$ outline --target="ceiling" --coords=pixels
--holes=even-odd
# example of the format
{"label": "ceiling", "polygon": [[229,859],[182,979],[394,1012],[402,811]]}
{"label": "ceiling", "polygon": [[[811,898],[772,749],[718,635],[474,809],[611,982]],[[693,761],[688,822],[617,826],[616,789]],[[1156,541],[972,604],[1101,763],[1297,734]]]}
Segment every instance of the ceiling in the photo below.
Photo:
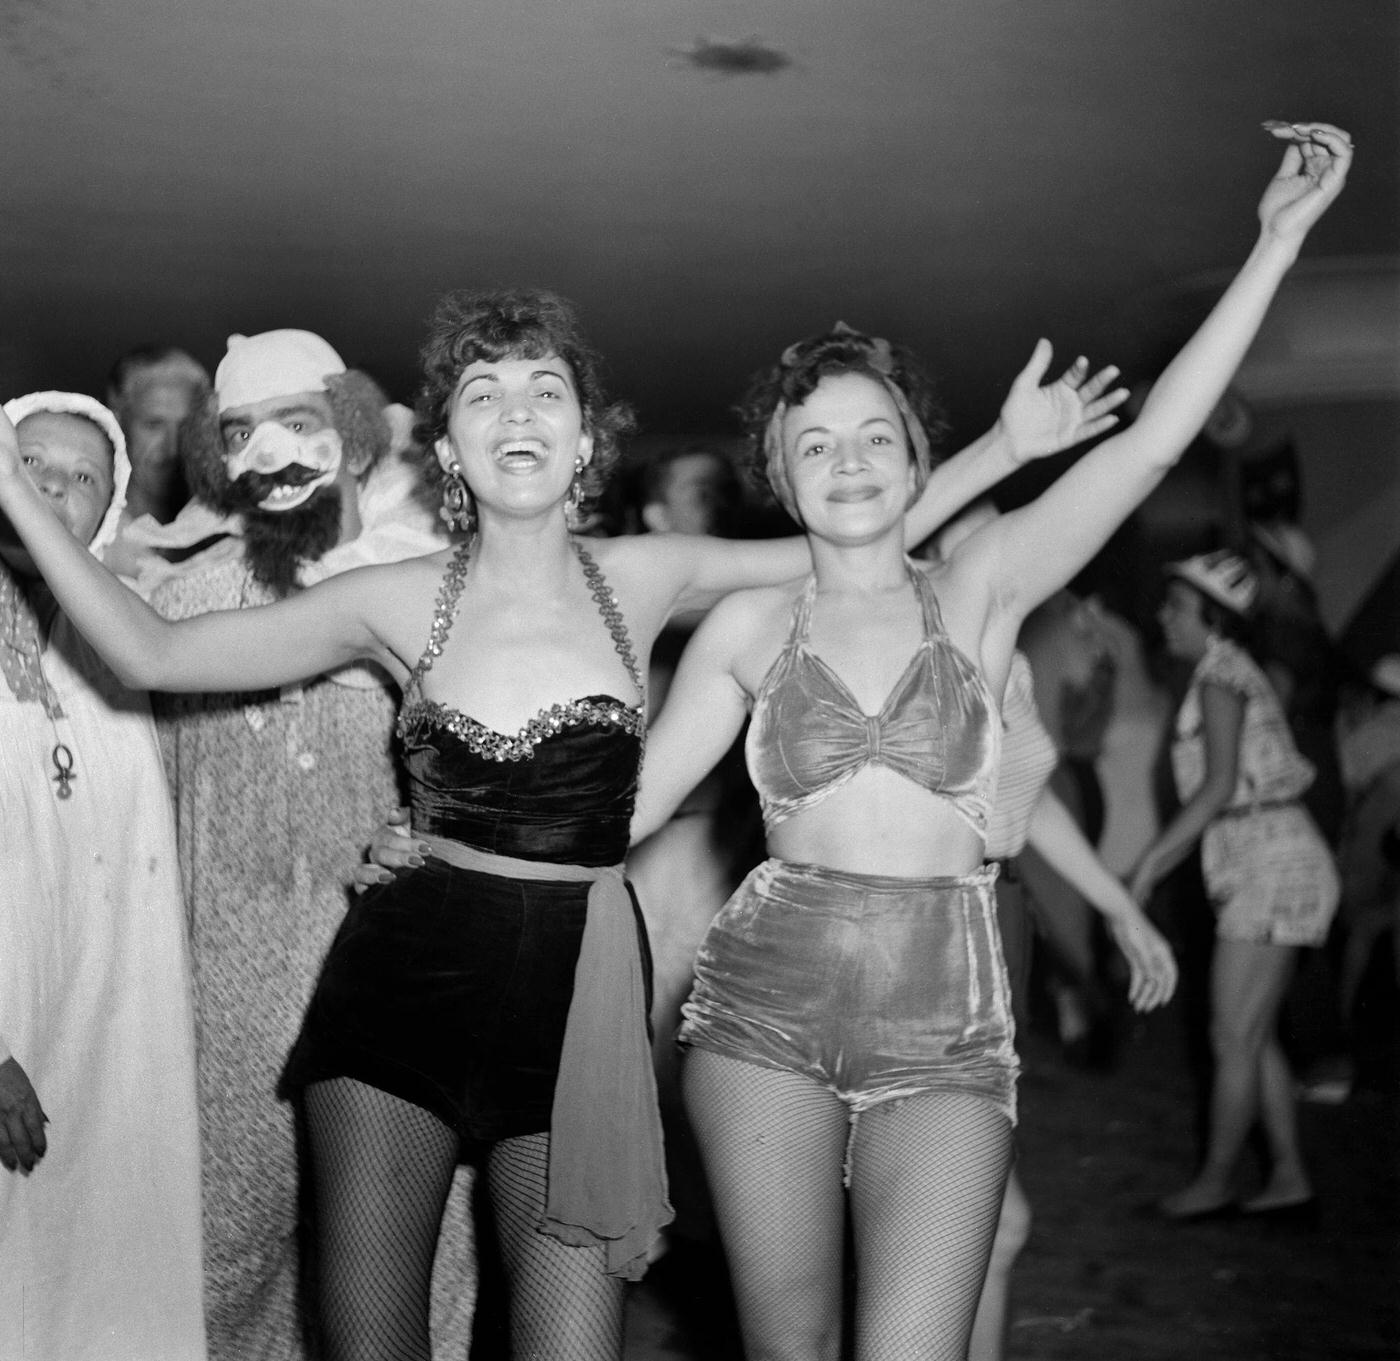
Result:
{"label": "ceiling", "polygon": [[6,392],[50,384],[100,390],[107,366],[126,347],[156,341],[181,344],[212,365],[229,331],[311,327],[407,399],[424,316],[444,289],[515,281],[550,286],[578,300],[619,393],[635,401],[652,432],[716,426],[750,372],[788,342],[839,319],[916,344],[940,373],[958,423],[984,420],[1038,334],[1132,368],[1150,366],[1217,272],[1242,258],[1251,241],[1254,205],[1279,149],[1257,126],[1263,118],[1326,118],[1351,130],[1359,149],[1351,187],[1311,241],[1303,273],[1394,276],[1400,233],[1400,5],[1382,0],[875,0],[853,5],[703,0],[121,0],[0,0],[0,80],[6,110],[0,148],[0,377]]}

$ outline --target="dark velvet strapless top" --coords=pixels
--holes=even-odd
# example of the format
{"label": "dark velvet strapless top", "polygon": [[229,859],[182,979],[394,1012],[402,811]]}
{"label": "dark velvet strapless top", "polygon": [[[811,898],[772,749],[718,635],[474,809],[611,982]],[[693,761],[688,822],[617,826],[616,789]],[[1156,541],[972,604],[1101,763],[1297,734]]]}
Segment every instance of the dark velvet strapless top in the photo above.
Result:
{"label": "dark velvet strapless top", "polygon": [[617,865],[626,854],[641,762],[645,721],[642,679],[617,602],[588,553],[576,540],[574,545],[602,617],[639,692],[633,705],[604,693],[556,704],[534,716],[516,735],[497,733],[464,713],[422,697],[421,678],[442,650],[466,576],[469,552],[465,543],[453,558],[440,593],[428,645],[406,685],[397,729],[408,774],[414,831],[452,839],[488,852],[522,859],[596,867]]}
{"label": "dark velvet strapless top", "polygon": [[637,709],[609,696],[593,696],[551,708],[513,739],[495,733],[462,714],[422,701],[404,708],[400,728],[409,782],[414,831],[453,839],[495,854],[556,863],[601,866],[619,864],[626,854],[642,751],[641,721]]}
{"label": "dark velvet strapless top", "polygon": [[921,607],[924,638],[877,714],[865,714],[842,679],[807,645],[816,579],[810,580],[795,606],[789,641],[763,681],[754,704],[746,747],[750,775],[761,799],[765,827],[770,828],[830,796],[868,766],[881,764],[946,801],[985,839],[1000,755],[1001,724],[997,706],[980,672],[946,635],[935,594],[925,574],[910,564],[909,574]]}

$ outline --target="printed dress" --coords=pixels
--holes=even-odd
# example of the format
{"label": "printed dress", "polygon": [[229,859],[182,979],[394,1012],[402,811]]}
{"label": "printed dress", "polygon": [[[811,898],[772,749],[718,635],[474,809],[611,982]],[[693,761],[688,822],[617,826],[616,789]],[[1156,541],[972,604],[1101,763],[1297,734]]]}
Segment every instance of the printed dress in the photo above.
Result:
{"label": "printed dress", "polygon": [[[305,1355],[302,1287],[298,1271],[301,1232],[300,1177],[294,1110],[278,1096],[278,1078],[299,1030],[323,957],[350,903],[351,875],[372,830],[401,798],[392,743],[396,702],[384,673],[360,666],[277,692],[160,696],[156,711],[176,815],[179,861],[189,912],[194,967],[204,1196],[206,1305],[213,1361],[290,1361]],[[262,604],[271,599],[238,556],[214,552],[167,574],[151,595],[154,607],[171,619]],[[474,1296],[472,1238],[464,1183],[449,1204],[434,1292],[434,1335],[467,1344]],[[392,504],[368,521],[360,538],[333,550],[307,575],[319,577],[373,560],[376,544],[385,559],[436,546],[422,536],[391,533],[397,522]]]}
{"label": "printed dress", "polygon": [[1313,779],[1312,765],[1298,753],[1281,706],[1265,675],[1242,648],[1226,639],[1213,639],[1196,668],[1176,718],[1171,755],[1177,793],[1183,804],[1200,789],[1207,775],[1201,691],[1211,683],[1238,694],[1244,703],[1236,786],[1228,804],[1205,829],[1201,850],[1204,881],[1217,915],[1217,935],[1224,939],[1297,946],[1321,945],[1337,907],[1340,886],[1332,855],[1310,815],[1299,801]]}

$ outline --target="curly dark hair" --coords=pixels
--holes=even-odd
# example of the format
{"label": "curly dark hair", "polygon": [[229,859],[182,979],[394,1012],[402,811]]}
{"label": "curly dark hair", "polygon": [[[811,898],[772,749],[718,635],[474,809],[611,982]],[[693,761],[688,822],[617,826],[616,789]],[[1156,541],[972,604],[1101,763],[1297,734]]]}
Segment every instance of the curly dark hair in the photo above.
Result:
{"label": "curly dark hair", "polygon": [[[806,399],[826,376],[848,373],[864,374],[880,383],[886,376],[902,390],[910,408],[924,429],[935,465],[940,460],[939,446],[950,428],[933,382],[913,352],[905,346],[879,341],[846,328],[838,328],[789,346],[778,363],[755,374],[735,410],[747,435],[744,468],[752,484],[771,495],[764,444],[767,427],[779,402],[793,407]],[[874,346],[886,347],[892,365],[887,375],[874,365]]]}
{"label": "curly dark hair", "polygon": [[[390,449],[392,434],[384,411],[389,399],[372,378],[356,369],[326,378],[326,389],[334,424],[341,437],[346,465],[361,480]],[[181,424],[178,439],[179,456],[192,496],[226,514],[240,507],[231,498],[220,426],[217,394],[211,393]]]}
{"label": "curly dark hair", "polygon": [[540,358],[555,354],[569,365],[581,406],[585,428],[593,437],[593,456],[580,481],[585,504],[597,497],[620,456],[619,440],[634,429],[633,411],[624,403],[608,401],[602,381],[602,359],[584,337],[574,304],[554,293],[530,287],[487,290],[458,290],[442,296],[434,310],[420,355],[423,377],[416,402],[414,440],[422,452],[424,474],[434,487],[440,487],[445,476],[435,454],[435,444],[446,435],[450,405],[464,369],[473,362]]}

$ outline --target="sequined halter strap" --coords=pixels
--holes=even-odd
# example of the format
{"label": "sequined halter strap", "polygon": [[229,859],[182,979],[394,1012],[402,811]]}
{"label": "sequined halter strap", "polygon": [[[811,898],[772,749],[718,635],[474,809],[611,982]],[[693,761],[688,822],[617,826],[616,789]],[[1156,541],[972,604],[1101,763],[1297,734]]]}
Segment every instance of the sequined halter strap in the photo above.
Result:
{"label": "sequined halter strap", "polygon": [[463,539],[456,548],[438,591],[429,638],[404,687],[402,697],[405,708],[410,701],[421,699],[422,676],[431,668],[433,660],[441,655],[449,630],[456,616],[459,598],[465,582],[473,539]]}
{"label": "sequined halter strap", "polygon": [[591,594],[612,637],[615,649],[621,658],[637,690],[639,705],[645,701],[645,683],[631,643],[629,634],[614,591],[609,586],[592,557],[578,540],[571,541],[582,566]]}
{"label": "sequined halter strap", "polygon": [[[456,548],[436,597],[434,616],[427,645],[414,667],[403,691],[404,703],[422,699],[422,677],[442,653],[448,634],[457,614],[460,597],[465,583],[473,540],[465,540]],[[582,567],[592,597],[637,690],[639,706],[645,699],[645,685],[617,599],[592,557],[576,538],[571,543]]]}

